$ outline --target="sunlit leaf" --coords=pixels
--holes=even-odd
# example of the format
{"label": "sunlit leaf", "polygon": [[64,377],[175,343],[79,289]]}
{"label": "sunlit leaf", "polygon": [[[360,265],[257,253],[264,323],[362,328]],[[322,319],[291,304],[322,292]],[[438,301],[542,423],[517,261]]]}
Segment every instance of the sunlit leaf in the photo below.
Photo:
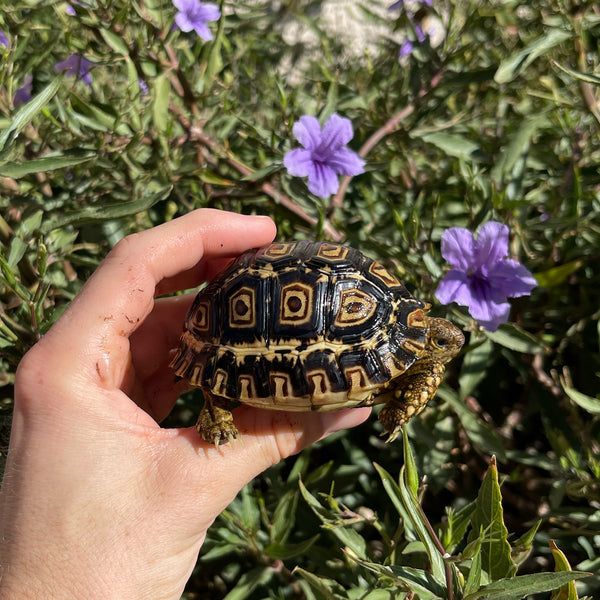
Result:
{"label": "sunlit leaf", "polygon": [[563,388],[568,397],[580,407],[589,413],[596,415],[600,414],[600,399],[589,396],[563,383]]}
{"label": "sunlit leaf", "polygon": [[[568,560],[562,551],[561,551],[553,540],[549,540],[550,547],[555,563],[555,572],[571,572],[571,567]],[[570,581],[559,588],[554,590],[551,595],[551,600],[578,600],[578,596],[574,581]]]}
{"label": "sunlit leaf", "polygon": [[481,530],[483,537],[481,548],[481,566],[492,581],[516,575],[517,566],[511,556],[511,548],[508,542],[508,532],[504,523],[503,515],[502,498],[499,485],[495,457],[492,457],[476,501],[476,508],[471,518],[472,529],[468,539],[470,541],[476,537]]}
{"label": "sunlit leaf", "polygon": [[508,579],[502,579],[481,587],[475,592],[464,597],[464,600],[476,600],[480,599],[493,600],[521,600],[531,594],[535,594],[556,589],[566,584],[571,581],[587,577],[591,575],[590,573],[575,571],[570,572],[552,573],[539,573],[519,576]]}
{"label": "sunlit leaf", "polygon": [[565,30],[554,28],[549,28],[546,34],[528,45],[528,46],[509,57],[503,60],[496,72],[494,78],[497,83],[506,83],[516,78],[524,71],[539,57],[546,53],[555,46],[560,44],[570,38],[572,34]]}
{"label": "sunlit leaf", "polygon": [[72,152],[56,153],[39,158],[23,162],[8,162],[0,165],[0,176],[5,176],[17,179],[33,173],[41,173],[58,169],[67,168],[75,166],[90,160],[97,156],[95,151],[78,151]]}

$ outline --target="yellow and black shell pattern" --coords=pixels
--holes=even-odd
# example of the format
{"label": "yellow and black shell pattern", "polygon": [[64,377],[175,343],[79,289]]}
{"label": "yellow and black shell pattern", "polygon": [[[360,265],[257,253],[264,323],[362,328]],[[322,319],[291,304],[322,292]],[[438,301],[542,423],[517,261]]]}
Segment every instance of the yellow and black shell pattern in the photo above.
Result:
{"label": "yellow and black shell pattern", "polygon": [[323,242],[290,242],[273,244],[243,253],[197,295],[188,313],[177,353],[171,363],[177,375],[214,396],[259,407],[295,411],[333,411],[342,408],[373,404],[395,378],[402,374],[417,360],[425,345],[424,303],[414,298],[400,281],[382,266],[355,249],[343,245]]}

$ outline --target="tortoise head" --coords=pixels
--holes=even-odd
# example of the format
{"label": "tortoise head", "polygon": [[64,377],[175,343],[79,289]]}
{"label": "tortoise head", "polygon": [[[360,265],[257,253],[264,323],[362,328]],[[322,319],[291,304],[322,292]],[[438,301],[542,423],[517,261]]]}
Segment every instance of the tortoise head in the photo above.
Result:
{"label": "tortoise head", "polygon": [[434,317],[425,317],[427,326],[427,333],[425,345],[427,352],[436,360],[444,364],[453,359],[459,352],[465,341],[462,331],[447,319]]}

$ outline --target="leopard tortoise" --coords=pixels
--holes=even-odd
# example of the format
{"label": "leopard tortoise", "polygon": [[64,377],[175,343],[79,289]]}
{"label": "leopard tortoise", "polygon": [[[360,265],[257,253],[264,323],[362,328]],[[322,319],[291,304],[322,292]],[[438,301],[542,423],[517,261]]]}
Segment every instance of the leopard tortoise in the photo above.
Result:
{"label": "leopard tortoise", "polygon": [[329,411],[386,403],[378,416],[390,441],[394,440],[409,419],[420,412],[434,395],[442,379],[446,364],[459,352],[464,342],[463,333],[447,319],[426,316],[429,305],[413,297],[399,280],[382,266],[351,247],[327,242],[282,242],[247,251],[236,259],[197,295],[187,315],[179,346],[171,363],[176,375],[201,388],[205,401],[197,422],[197,430],[205,441],[218,445],[239,437],[230,408],[236,402],[262,408],[288,411]]}

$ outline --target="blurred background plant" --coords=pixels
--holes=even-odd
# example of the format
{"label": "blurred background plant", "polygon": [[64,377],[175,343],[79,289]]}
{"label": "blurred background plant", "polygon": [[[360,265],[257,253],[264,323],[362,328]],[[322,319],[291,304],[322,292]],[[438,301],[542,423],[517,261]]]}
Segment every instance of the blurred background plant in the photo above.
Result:
{"label": "blurred background plant", "polygon": [[[480,327],[461,306],[434,306],[433,313],[447,315],[468,332],[468,344],[450,369],[435,401],[406,428],[406,441],[384,445],[375,419],[352,431],[336,434],[252,481],[211,529],[185,598],[522,598],[571,598],[600,594],[598,574],[569,584],[567,569],[600,572],[600,326],[600,11],[596,3],[562,0],[525,2],[328,0],[224,1],[198,14],[191,1],[151,0],[15,0],[0,10],[0,371],[3,456],[9,434],[15,369],[22,355],[53,324],[112,245],[122,237],[202,206],[272,215],[282,238],[341,239],[386,264],[421,298],[430,300],[448,267],[440,253],[441,236],[450,226],[475,230],[492,219],[510,228],[510,254],[534,274],[538,285],[530,295],[513,300],[510,320],[493,333]],[[343,178],[337,195],[323,199],[309,193],[306,180],[288,175],[282,157],[298,145],[291,130],[302,115],[317,116],[322,125],[334,112],[351,120],[355,134],[349,146],[367,159],[363,175]],[[180,399],[166,426],[191,425],[201,399],[191,393]],[[175,25],[176,14],[185,11],[190,25],[187,33]]]}

